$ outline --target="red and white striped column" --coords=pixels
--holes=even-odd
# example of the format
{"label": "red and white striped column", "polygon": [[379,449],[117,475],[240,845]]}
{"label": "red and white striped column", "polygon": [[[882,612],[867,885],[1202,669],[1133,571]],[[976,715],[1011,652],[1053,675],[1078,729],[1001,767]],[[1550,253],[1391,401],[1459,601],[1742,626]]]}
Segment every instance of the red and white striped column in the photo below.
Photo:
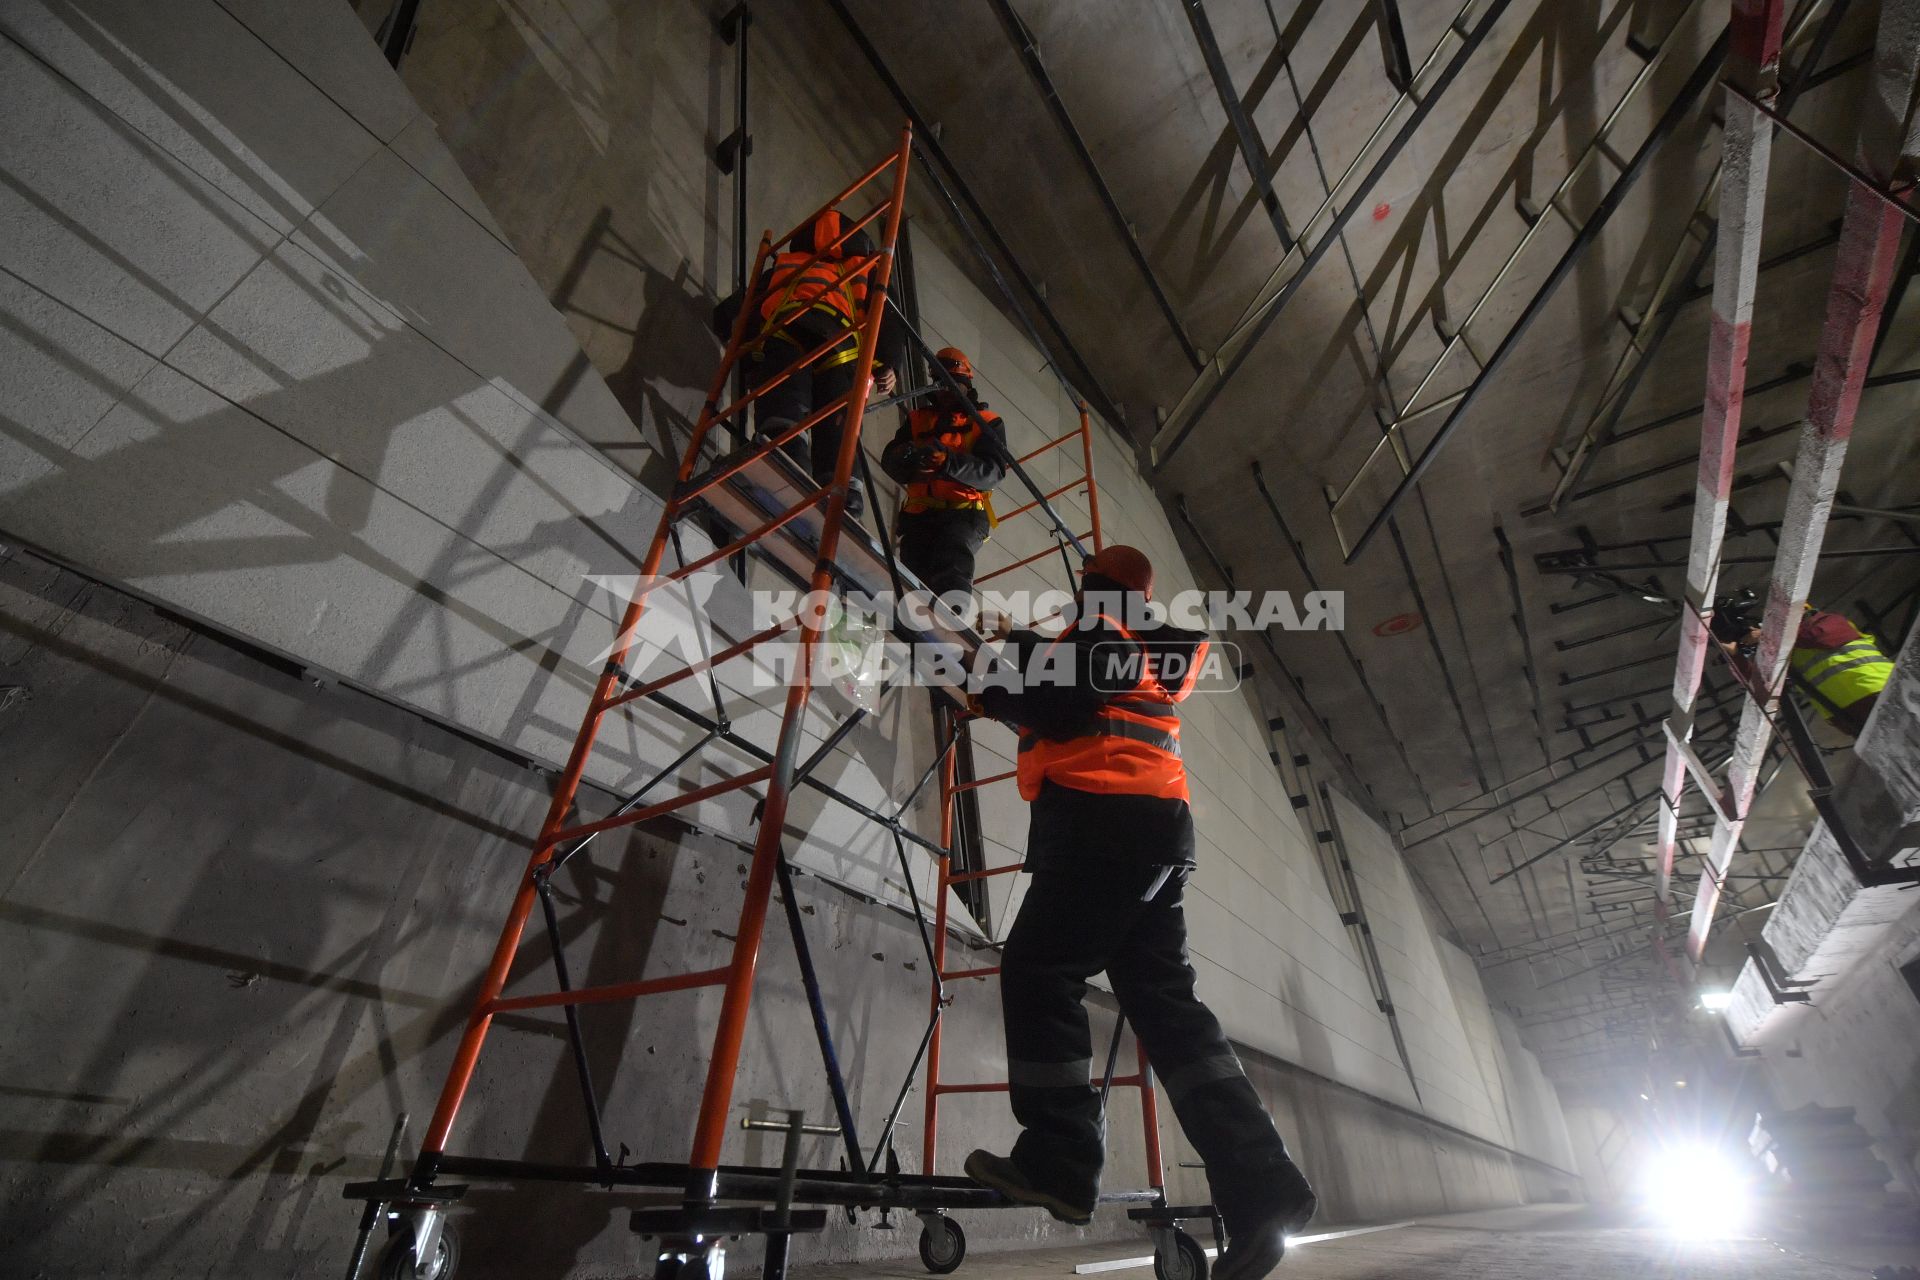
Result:
{"label": "red and white striped column", "polygon": [[[1660,810],[1655,912],[1663,924],[1668,915],[1678,813],[1687,779],[1686,760],[1678,744],[1691,739],[1695,703],[1708,656],[1709,635],[1705,622],[1715,594],[1742,413],[1752,314],[1757,287],[1766,195],[1772,147],[1772,127],[1761,111],[1736,93],[1726,93],[1722,177],[1702,437],[1683,612],[1669,723],[1674,741],[1668,744],[1663,780],[1665,802]],[[1764,102],[1777,94],[1785,0],[1735,0],[1730,27],[1728,80]]]}
{"label": "red and white striped column", "polygon": [[[1780,691],[1802,610],[1812,585],[1882,315],[1892,284],[1905,214],[1874,187],[1856,178],[1851,182],[1811,390],[1770,581],[1754,667],[1769,704],[1746,701],[1729,767],[1726,812],[1719,816],[1694,903],[1687,941],[1687,954],[1698,962],[1708,939],[1724,881],[1754,795],[1771,736],[1770,710]],[[1883,183],[1905,177],[1920,148],[1908,111],[1920,69],[1920,6],[1890,3],[1883,8],[1869,99],[1864,105],[1857,154],[1857,168]]]}

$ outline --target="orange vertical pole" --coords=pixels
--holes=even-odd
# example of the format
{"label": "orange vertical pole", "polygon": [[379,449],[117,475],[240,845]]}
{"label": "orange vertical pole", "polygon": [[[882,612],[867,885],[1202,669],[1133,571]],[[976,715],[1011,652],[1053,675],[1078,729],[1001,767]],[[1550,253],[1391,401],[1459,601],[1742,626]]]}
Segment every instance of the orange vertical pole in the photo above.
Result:
{"label": "orange vertical pole", "polygon": [[[774,767],[762,813],[697,1122],[691,1157],[687,1198],[711,1203],[717,1190],[717,1173],[734,1082],[737,1075],[759,952],[797,762],[820,627],[807,610],[802,612],[798,674],[786,700]],[[879,264],[869,283],[868,313],[862,326],[854,381],[823,522],[819,552],[809,589],[823,595],[834,587],[833,567],[866,403],[872,392],[872,369],[903,209],[911,145],[911,128],[902,128]]]}
{"label": "orange vertical pole", "polygon": [[1164,1193],[1165,1184],[1164,1165],[1158,1128],[1157,1096],[1152,1072],[1144,1047],[1139,1041],[1136,1032],[1136,1055],[1144,1130],[1145,1159],[1150,1188]]}
{"label": "orange vertical pole", "polygon": [[1090,415],[1086,403],[1080,402],[1078,406],[1084,461],[1088,490],[1088,500],[1091,525],[1091,537],[1095,551],[1100,551],[1104,545],[1099,509],[1091,437]]}
{"label": "orange vertical pole", "polygon": [[936,749],[942,752],[940,843],[943,851],[936,859],[936,893],[930,1018],[934,1021],[926,1059],[926,1084],[923,1113],[923,1175],[932,1176],[935,1171],[939,1077],[942,1031],[940,1014],[945,967],[952,841],[954,837],[953,806],[956,793],[956,766],[953,751],[949,749],[958,731],[952,711],[936,707],[937,727]]}

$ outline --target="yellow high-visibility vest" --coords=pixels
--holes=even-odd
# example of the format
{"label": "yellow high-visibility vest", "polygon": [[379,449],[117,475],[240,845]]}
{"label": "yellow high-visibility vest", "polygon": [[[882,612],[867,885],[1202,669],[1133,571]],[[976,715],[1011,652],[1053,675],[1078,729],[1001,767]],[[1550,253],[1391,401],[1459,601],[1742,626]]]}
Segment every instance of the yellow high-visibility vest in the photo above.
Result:
{"label": "yellow high-visibility vest", "polygon": [[1831,719],[1835,713],[1884,688],[1894,669],[1894,663],[1880,650],[1873,635],[1863,635],[1859,639],[1832,649],[1794,648],[1789,656],[1792,670],[1824,718]]}

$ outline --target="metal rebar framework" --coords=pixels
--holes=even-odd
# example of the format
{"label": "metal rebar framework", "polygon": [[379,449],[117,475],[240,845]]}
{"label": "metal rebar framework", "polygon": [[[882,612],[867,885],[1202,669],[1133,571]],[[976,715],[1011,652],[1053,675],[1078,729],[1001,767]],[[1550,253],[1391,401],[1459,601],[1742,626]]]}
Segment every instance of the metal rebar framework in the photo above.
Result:
{"label": "metal rebar framework", "polygon": [[[1562,467],[1562,473],[1544,506],[1557,512],[1592,460],[1595,449],[1610,438],[1686,301],[1682,288],[1689,289],[1713,256],[1719,230],[1713,212],[1725,166],[1725,151],[1702,188],[1702,194],[1643,308],[1629,321],[1630,341],[1621,352],[1592,412]],[[1836,29],[1848,10],[1847,0],[1806,0],[1795,16],[1784,39],[1783,50],[1805,46],[1796,73],[1778,94],[1777,109],[1784,117],[1810,85]],[[1745,195],[1753,176],[1743,173],[1735,183]]]}
{"label": "metal rebar framework", "polygon": [[[1590,214],[1578,220],[1565,203],[1582,177],[1604,157],[1614,156],[1612,136],[1641,87],[1651,80],[1659,58],[1645,64],[1582,154],[1577,158],[1464,320],[1448,338],[1446,347],[1410,396],[1405,410],[1387,426],[1378,442],[1331,501],[1332,524],[1348,563],[1358,556],[1392,517],[1466,419],[1474,403],[1518,345],[1528,329],[1603,230],[1663,145],[1674,135],[1713,82],[1728,41],[1717,40],[1668,105]],[[1549,213],[1559,215],[1574,229],[1574,237],[1531,298],[1484,357],[1472,345],[1471,329],[1523,256]],[[1476,370],[1464,388],[1423,405],[1419,403],[1456,351],[1464,352]],[[1355,517],[1350,509],[1373,485],[1377,462],[1391,458],[1398,472],[1391,493],[1376,507]],[[1446,415],[1418,454],[1409,459],[1404,426],[1417,419],[1444,410]],[[1660,58],[1681,42],[1671,39],[1662,46]],[[1692,5],[1677,19],[1676,28],[1690,20]]]}
{"label": "metal rebar framework", "polygon": [[1348,222],[1365,206],[1371,192],[1505,11],[1511,0],[1467,0],[1423,63],[1322,202],[1298,227],[1294,242],[1161,425],[1150,446],[1154,472],[1162,471],[1306,280],[1307,275],[1340,238]]}

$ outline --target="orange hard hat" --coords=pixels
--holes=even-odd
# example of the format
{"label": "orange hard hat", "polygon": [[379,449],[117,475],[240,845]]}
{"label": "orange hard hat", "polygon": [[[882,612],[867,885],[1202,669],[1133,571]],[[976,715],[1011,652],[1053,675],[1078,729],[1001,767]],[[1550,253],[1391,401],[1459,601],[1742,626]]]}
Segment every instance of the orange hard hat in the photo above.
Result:
{"label": "orange hard hat", "polygon": [[970,381],[974,378],[974,370],[969,358],[964,352],[953,346],[937,350],[935,357],[954,377]]}
{"label": "orange hard hat", "polygon": [[812,224],[812,251],[827,257],[837,257],[841,251],[833,247],[842,235],[842,220],[838,210],[830,209],[821,213]]}
{"label": "orange hard hat", "polygon": [[1132,546],[1118,544],[1108,546],[1097,552],[1083,564],[1083,574],[1093,574],[1107,579],[1150,600],[1152,596],[1154,573],[1151,562],[1145,554]]}

